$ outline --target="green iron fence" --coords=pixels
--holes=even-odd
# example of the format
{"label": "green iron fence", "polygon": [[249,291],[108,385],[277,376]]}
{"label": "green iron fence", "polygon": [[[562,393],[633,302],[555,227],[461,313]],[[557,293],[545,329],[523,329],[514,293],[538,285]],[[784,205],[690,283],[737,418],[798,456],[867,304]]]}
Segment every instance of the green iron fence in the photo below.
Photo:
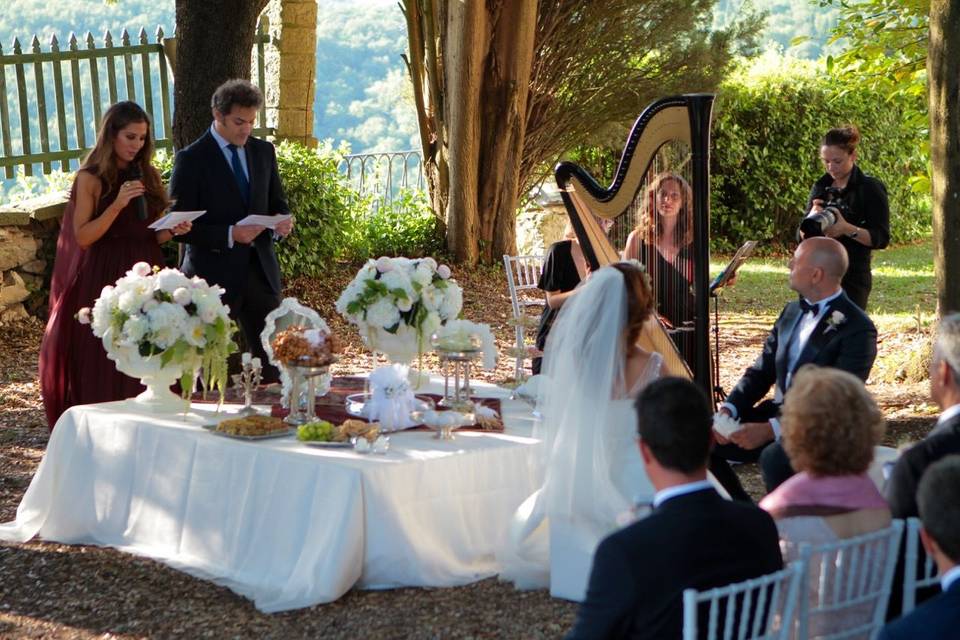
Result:
{"label": "green iron fence", "polygon": [[[51,37],[48,51],[43,51],[39,39],[34,36],[27,51],[16,38],[8,54],[0,44],[0,165],[6,178],[13,178],[17,167],[22,165],[25,176],[33,176],[38,165],[43,174],[50,173],[57,164],[62,171],[70,171],[92,147],[104,110],[118,100],[135,100],[151,115],[157,148],[171,148],[171,117],[173,106],[173,76],[167,53],[174,43],[158,28],[152,43],[142,28],[134,44],[126,30],[122,31],[119,47],[108,30],[99,47],[89,31],[81,40],[71,33],[65,51],[56,36]],[[255,59],[255,81],[263,90],[265,83],[264,47],[278,44],[269,35],[265,16],[258,25],[253,55]],[[274,129],[266,126],[266,106],[260,110],[255,135],[273,135]]]}

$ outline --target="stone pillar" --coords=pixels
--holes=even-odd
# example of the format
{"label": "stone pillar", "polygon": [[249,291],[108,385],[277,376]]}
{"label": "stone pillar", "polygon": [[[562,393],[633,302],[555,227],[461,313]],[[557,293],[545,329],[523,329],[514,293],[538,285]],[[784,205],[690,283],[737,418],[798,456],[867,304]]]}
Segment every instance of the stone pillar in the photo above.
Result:
{"label": "stone pillar", "polygon": [[277,138],[293,140],[314,148],[318,144],[313,135],[313,111],[315,91],[317,0],[270,0],[264,12],[269,21],[270,36],[279,41],[278,49],[270,46],[265,54],[267,115],[268,122],[274,123],[277,131]]}

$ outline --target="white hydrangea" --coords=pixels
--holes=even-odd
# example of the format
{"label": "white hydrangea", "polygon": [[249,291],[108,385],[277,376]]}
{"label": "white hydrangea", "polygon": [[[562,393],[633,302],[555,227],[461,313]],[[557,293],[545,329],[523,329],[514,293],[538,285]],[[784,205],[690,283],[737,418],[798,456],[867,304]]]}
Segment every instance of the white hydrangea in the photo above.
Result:
{"label": "white hydrangea", "polygon": [[445,288],[442,301],[439,308],[439,314],[444,320],[456,318],[462,309],[463,302],[462,295],[462,289],[452,280],[448,280],[449,285]]}
{"label": "white hydrangea", "polygon": [[154,309],[147,313],[151,330],[151,342],[161,349],[165,349],[171,346],[181,337],[188,315],[185,309],[177,304],[162,302]]}
{"label": "white hydrangea", "polygon": [[377,327],[386,328],[392,327],[398,323],[400,319],[400,312],[396,306],[389,297],[382,297],[367,308],[366,321],[372,325]]}
{"label": "white hydrangea", "polygon": [[124,322],[122,333],[119,339],[119,344],[123,346],[136,346],[146,335],[150,328],[148,318],[142,315],[133,315]]}

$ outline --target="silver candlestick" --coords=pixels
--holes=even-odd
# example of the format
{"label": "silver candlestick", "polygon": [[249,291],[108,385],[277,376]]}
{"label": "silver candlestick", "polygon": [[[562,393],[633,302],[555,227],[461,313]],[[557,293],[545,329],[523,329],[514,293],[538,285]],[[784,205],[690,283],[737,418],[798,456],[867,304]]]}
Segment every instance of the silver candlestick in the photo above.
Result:
{"label": "silver candlestick", "polygon": [[252,402],[253,390],[260,384],[262,377],[262,368],[260,358],[252,357],[248,352],[242,355],[242,369],[241,373],[231,375],[234,386],[238,394],[242,394],[244,401],[244,406],[239,410],[238,414],[242,416],[255,415],[261,413],[252,406]]}

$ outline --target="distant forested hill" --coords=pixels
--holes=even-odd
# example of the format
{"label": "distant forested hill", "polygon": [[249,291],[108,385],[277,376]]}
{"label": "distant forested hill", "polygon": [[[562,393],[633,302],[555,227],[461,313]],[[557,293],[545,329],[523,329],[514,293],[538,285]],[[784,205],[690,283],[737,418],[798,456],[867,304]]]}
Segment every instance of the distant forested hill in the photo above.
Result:
{"label": "distant forested hill", "polygon": [[[406,50],[405,23],[395,0],[319,0],[317,55],[317,87],[314,116],[314,133],[319,138],[348,141],[354,152],[418,148],[415,114],[410,87],[400,55]],[[26,49],[34,33],[38,35],[46,51],[51,34],[57,34],[63,46],[71,30],[81,35],[90,30],[99,39],[108,28],[116,38],[125,27],[135,36],[142,25],[152,39],[159,24],[168,34],[174,30],[174,0],[121,0],[109,5],[102,0],[3,0],[0,15],[0,43],[8,53],[15,36]],[[835,20],[836,8],[823,9],[806,0],[753,0],[755,6],[770,12],[765,36],[787,50],[792,38],[805,34],[812,39],[789,50],[798,57],[818,58]],[[715,21],[723,25],[739,11],[745,0],[718,0]]]}
{"label": "distant forested hill", "polygon": [[[785,52],[799,58],[816,59],[829,52],[823,49],[837,21],[838,9],[834,6],[823,8],[818,6],[816,2],[809,0],[752,0],[752,4],[755,8],[767,11],[768,16],[763,38],[767,44],[775,43]],[[747,0],[718,0],[715,11],[715,24],[721,26],[727,24],[741,9]],[[791,47],[791,40],[804,35],[810,39]]]}
{"label": "distant forested hill", "polygon": [[[319,138],[331,138],[337,143],[345,139],[355,152],[371,150],[408,149],[418,146],[415,113],[405,69],[400,54],[406,50],[406,34],[403,16],[394,0],[319,0],[317,58],[317,87],[314,118],[314,133]],[[142,26],[153,41],[158,25],[169,35],[174,29],[174,0],[122,0],[110,5],[101,0],[4,0],[0,18],[0,42],[5,52],[11,52],[14,37],[27,49],[34,34],[39,37],[43,49],[48,50],[51,35],[57,35],[63,49],[70,32],[76,32],[80,37],[90,30],[100,44],[104,31],[109,29],[117,40],[125,27],[134,38]]]}

